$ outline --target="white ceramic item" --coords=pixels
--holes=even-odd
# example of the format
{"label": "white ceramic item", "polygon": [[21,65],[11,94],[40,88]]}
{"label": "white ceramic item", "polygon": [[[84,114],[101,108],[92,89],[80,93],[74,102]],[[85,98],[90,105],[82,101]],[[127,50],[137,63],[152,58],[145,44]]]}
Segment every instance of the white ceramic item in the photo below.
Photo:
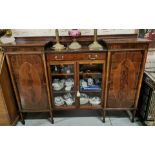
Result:
{"label": "white ceramic item", "polygon": [[99,105],[101,102],[101,98],[99,97],[90,97],[89,99],[89,103],[93,105]]}
{"label": "white ceramic item", "polygon": [[87,94],[81,93],[80,96],[80,103],[81,105],[86,104],[89,102],[89,98]]}
{"label": "white ceramic item", "polygon": [[54,101],[56,106],[60,106],[64,104],[64,99],[60,96],[58,96],[54,98]]}

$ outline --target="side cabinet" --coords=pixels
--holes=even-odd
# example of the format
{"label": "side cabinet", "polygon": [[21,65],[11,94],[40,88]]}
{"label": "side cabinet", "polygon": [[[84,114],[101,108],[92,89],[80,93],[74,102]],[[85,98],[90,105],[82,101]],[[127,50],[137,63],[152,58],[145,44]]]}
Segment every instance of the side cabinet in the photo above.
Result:
{"label": "side cabinet", "polygon": [[0,54],[0,125],[15,125],[18,120],[19,116],[18,113],[17,106],[15,98],[15,96],[12,85],[8,70],[8,68],[6,62],[5,56],[2,54]]}
{"label": "side cabinet", "polygon": [[8,47],[6,52],[7,52],[6,56],[9,69],[14,89],[16,96],[17,101],[21,119],[22,123],[25,124],[24,118],[23,115],[24,112],[49,112],[51,119],[52,124],[53,122],[51,103],[49,93],[49,87],[47,73],[46,65],[45,56],[43,52],[43,48],[39,47],[12,47]]}
{"label": "side cabinet", "polygon": [[15,55],[9,55],[8,57],[12,73],[12,75],[14,78],[14,82],[17,88],[18,93],[21,104],[21,107],[23,111],[32,110],[37,110],[35,111],[44,110],[49,110],[49,108],[46,82],[44,68],[42,56],[41,54],[19,54]]}
{"label": "side cabinet", "polygon": [[108,95],[109,93],[108,99],[108,103],[107,107],[110,108],[133,108],[135,102],[137,89],[138,87],[138,83],[140,78],[140,74],[141,72],[144,52],[138,51],[130,52],[132,51],[120,52],[122,51],[118,51],[116,52],[111,52],[110,71],[110,78],[109,76],[110,82],[109,90]]}

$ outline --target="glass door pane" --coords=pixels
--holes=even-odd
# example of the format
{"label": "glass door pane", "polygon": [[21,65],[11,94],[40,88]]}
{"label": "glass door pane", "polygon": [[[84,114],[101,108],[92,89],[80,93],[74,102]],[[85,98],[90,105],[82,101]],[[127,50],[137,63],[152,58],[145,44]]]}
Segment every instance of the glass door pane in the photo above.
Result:
{"label": "glass door pane", "polygon": [[76,100],[75,95],[76,91],[75,78],[74,71],[75,73],[75,66],[74,64],[70,64],[62,63],[61,61],[61,65],[59,64],[54,64],[50,65],[51,76],[52,100],[53,98],[54,107],[57,108],[75,108],[76,104],[75,106]]}
{"label": "glass door pane", "polygon": [[100,108],[102,106],[103,102],[103,78],[104,68],[104,64],[102,61],[101,63],[95,62],[97,63],[93,62],[94,63],[90,62],[84,63],[80,62],[79,65],[79,81],[80,99],[80,107],[91,107],[93,108],[98,107]]}

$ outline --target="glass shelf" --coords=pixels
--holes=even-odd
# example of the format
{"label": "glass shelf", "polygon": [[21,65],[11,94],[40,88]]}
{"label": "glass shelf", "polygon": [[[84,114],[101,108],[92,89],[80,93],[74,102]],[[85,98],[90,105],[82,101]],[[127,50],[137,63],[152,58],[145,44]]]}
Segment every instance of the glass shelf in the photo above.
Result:
{"label": "glass shelf", "polygon": [[52,73],[52,76],[74,76],[74,73],[69,73],[71,74],[65,73]]}
{"label": "glass shelf", "polygon": [[102,94],[103,88],[102,90],[103,84],[103,72],[104,64],[102,63],[91,64],[84,62],[84,64],[83,65],[82,62],[79,65],[79,81],[80,99],[80,108],[83,109],[100,109],[102,108],[103,100],[103,92]]}
{"label": "glass shelf", "polygon": [[102,75],[102,73],[98,72],[81,72],[78,74],[83,75]]}
{"label": "glass shelf", "polygon": [[76,93],[76,91],[75,90],[67,91],[63,90],[61,91],[54,91],[52,92],[56,94],[61,93]]}
{"label": "glass shelf", "polygon": [[98,93],[103,91],[101,90],[81,90],[80,88],[80,92],[83,93],[92,93],[95,92],[93,93],[97,92]]}

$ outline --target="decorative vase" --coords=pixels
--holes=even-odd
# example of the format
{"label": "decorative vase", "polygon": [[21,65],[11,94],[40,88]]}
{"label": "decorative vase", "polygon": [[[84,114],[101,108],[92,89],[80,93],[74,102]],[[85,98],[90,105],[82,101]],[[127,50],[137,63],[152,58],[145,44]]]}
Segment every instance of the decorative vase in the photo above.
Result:
{"label": "decorative vase", "polygon": [[73,42],[69,45],[69,49],[73,49],[74,50],[82,48],[81,47],[81,45],[77,42],[76,38],[77,36],[81,36],[81,32],[77,29],[73,29],[69,31],[69,36],[72,36],[73,38]]}

